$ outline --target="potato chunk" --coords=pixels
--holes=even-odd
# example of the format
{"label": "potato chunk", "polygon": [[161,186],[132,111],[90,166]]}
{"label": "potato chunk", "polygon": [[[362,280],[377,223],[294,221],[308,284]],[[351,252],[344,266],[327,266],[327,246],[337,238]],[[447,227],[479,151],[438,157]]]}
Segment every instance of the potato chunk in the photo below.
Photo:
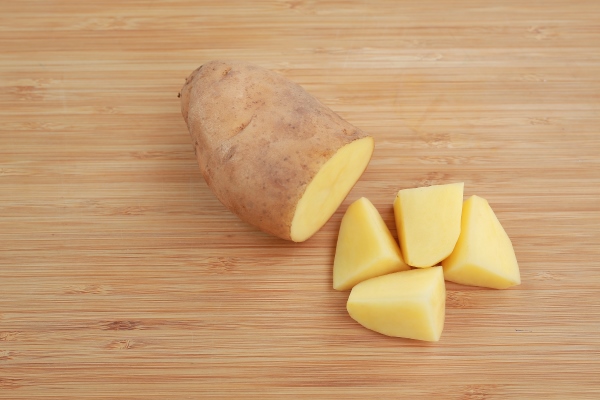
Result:
{"label": "potato chunk", "polygon": [[402,252],[405,261],[408,265],[421,268],[433,266],[447,257],[452,251],[458,239],[460,233],[464,183],[449,184],[400,190],[397,195],[394,204],[395,219]]}
{"label": "potato chunk", "polygon": [[333,288],[339,290],[348,290],[358,283],[367,279],[386,274],[411,269],[403,260],[399,247],[374,205],[367,199],[363,197],[352,203],[348,208],[342,220],[337,243],[333,271]]}
{"label": "potato chunk", "polygon": [[501,289],[520,284],[520,272],[512,244],[504,229],[486,200],[477,196],[473,196],[464,202],[462,216],[462,227],[458,241],[452,254],[442,262],[445,278],[449,281],[461,284]]}
{"label": "potato chunk", "polygon": [[347,309],[351,317],[365,327],[385,335],[428,341],[438,341],[443,330],[445,315],[445,305],[446,293],[443,272],[441,266],[424,269],[417,269],[389,274],[373,278],[362,282],[353,287],[347,303]]}

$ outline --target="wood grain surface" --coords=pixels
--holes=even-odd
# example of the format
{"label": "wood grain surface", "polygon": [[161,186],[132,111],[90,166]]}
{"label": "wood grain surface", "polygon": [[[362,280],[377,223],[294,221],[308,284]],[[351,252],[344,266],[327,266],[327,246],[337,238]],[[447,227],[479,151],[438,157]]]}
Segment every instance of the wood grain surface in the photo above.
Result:
{"label": "wood grain surface", "polygon": [[[1,1],[0,6],[0,399],[270,399],[293,398],[328,399],[600,399],[600,3],[596,1],[307,1],[80,1]],[[327,225],[309,241],[298,245],[267,236],[230,215],[207,188],[198,169],[177,96],[186,76],[204,62],[217,58],[240,59],[271,68],[297,82],[338,113],[376,138],[376,150],[368,170]],[[447,319],[441,342],[429,343],[386,337],[364,329],[348,317],[344,306],[349,293],[332,290],[332,264],[337,233],[343,212],[352,201],[364,195],[376,205],[395,234],[391,204],[397,189],[464,180],[466,193],[487,198],[512,239],[521,268],[523,285],[503,292],[448,284]]]}

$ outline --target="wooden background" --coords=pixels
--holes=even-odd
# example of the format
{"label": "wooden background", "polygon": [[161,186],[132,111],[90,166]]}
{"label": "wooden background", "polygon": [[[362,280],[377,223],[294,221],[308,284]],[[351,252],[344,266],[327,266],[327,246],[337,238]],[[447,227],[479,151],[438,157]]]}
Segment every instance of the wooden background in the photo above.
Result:
{"label": "wooden background", "polygon": [[[0,6],[0,399],[242,399],[308,398],[313,399],[596,399],[600,391],[600,1],[586,1],[356,1],[70,1],[1,1]],[[370,166],[337,213],[319,233],[301,245],[267,236],[230,215],[208,190],[197,167],[177,96],[187,74],[206,61],[219,58],[243,59],[276,70],[300,84],[349,121],[375,136],[377,146]],[[477,194],[488,199],[513,241],[522,272],[523,285],[503,292],[449,284],[446,326],[440,343],[427,343],[386,337],[361,328],[344,311],[348,293],[333,291],[331,274],[337,230],[347,204],[361,196],[370,198],[393,229],[392,202],[397,189],[464,180],[466,195]]]}

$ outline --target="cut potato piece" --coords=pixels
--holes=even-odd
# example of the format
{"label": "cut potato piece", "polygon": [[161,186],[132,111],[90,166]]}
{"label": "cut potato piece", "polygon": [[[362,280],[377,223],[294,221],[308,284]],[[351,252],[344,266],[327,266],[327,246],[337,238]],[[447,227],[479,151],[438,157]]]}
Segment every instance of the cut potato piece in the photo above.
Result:
{"label": "cut potato piece", "polygon": [[348,290],[358,283],[367,279],[394,272],[407,270],[411,268],[403,261],[399,247],[376,208],[369,200],[363,197],[352,203],[348,208],[342,220],[337,243],[333,271],[333,288],[339,290]]}
{"label": "cut potato piece", "polygon": [[190,133],[200,170],[208,186],[223,205],[244,221],[266,232],[287,240],[299,242],[306,240],[325,224],[363,173],[373,152],[373,138],[343,119],[295,83],[272,71],[241,61],[214,60],[206,63],[191,73],[181,90],[181,111]]}
{"label": "cut potato piece", "polygon": [[296,242],[302,242],[309,238],[324,225],[341,204],[367,167],[374,149],[374,141],[372,137],[366,137],[354,141],[341,148],[332,158],[328,160],[309,184],[297,205],[291,227],[291,239]]}
{"label": "cut potato piece", "polygon": [[421,268],[433,266],[447,257],[452,251],[458,239],[460,233],[464,183],[458,183],[400,190],[397,195],[394,204],[395,219],[402,252],[405,261],[408,265]]}
{"label": "cut potato piece", "polygon": [[486,200],[477,196],[473,196],[464,202],[462,217],[462,226],[460,236],[452,254],[442,262],[446,280],[461,284],[501,289],[520,284],[520,272],[512,244],[508,236]]}
{"label": "cut potato piece", "polygon": [[394,273],[373,278],[357,284],[352,290],[347,303],[347,309],[351,317],[365,327],[385,335],[428,341],[439,341],[443,329],[445,316],[445,302],[446,296],[443,272],[441,266],[424,269],[418,269]]}

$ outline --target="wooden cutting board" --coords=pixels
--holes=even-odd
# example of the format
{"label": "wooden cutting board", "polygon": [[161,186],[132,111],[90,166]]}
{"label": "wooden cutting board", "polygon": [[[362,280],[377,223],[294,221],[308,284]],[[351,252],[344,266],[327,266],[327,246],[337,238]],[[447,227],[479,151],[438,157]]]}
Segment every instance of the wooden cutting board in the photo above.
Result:
{"label": "wooden cutting board", "polygon": [[[323,399],[600,399],[600,3],[596,1],[432,1],[102,1],[24,1],[0,3],[0,399],[242,399],[316,398]],[[185,77],[200,64],[216,58],[242,59],[273,69],[299,83],[343,117],[376,137],[376,150],[368,170],[327,225],[309,241],[298,245],[268,236],[234,218],[210,193],[199,172],[177,96]],[[426,343],[382,336],[358,326],[345,312],[347,293],[333,291],[331,275],[336,237],[342,215],[351,202],[364,195],[374,203],[395,235],[391,203],[400,188],[465,181],[465,194],[486,197],[512,239],[521,269],[523,285],[502,291],[448,284],[446,326],[440,343]]]}

